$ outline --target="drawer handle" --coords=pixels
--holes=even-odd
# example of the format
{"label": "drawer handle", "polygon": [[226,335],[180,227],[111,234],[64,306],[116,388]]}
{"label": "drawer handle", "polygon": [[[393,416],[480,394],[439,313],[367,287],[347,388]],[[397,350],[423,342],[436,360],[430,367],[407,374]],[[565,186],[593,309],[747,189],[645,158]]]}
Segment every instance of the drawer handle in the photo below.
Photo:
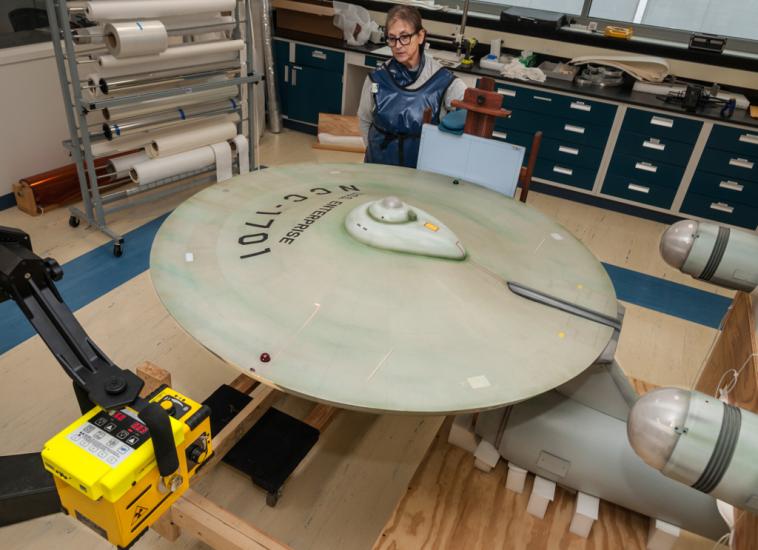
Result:
{"label": "drawer handle", "polygon": [[587,112],[591,112],[592,106],[579,101],[575,101],[570,103],[570,108],[573,109]]}
{"label": "drawer handle", "polygon": [[296,86],[297,84],[297,73],[296,69],[300,69],[300,67],[294,66],[292,67],[291,82],[292,86]]}
{"label": "drawer handle", "polygon": [[650,124],[663,127],[669,128],[673,128],[674,123],[673,119],[666,118],[657,116],[653,116],[650,121]]}
{"label": "drawer handle", "polygon": [[317,50],[313,50],[311,54],[313,58],[315,58],[321,60],[326,60],[327,56],[323,51]]}
{"label": "drawer handle", "polygon": [[758,145],[758,135],[750,134],[743,134],[739,137],[739,141],[742,142],[755,145]]}
{"label": "drawer handle", "polygon": [[507,139],[507,133],[498,131],[493,131],[492,133],[492,137],[502,139]]}
{"label": "drawer handle", "polygon": [[566,131],[575,133],[580,134],[584,134],[585,132],[585,128],[569,124],[565,124],[564,126],[564,130]]}
{"label": "drawer handle", "polygon": [[645,162],[638,162],[635,164],[635,168],[639,170],[646,171],[652,173],[657,173],[658,167],[649,163]]}
{"label": "drawer handle", "polygon": [[636,184],[631,183],[627,186],[629,190],[630,190],[647,194],[650,192],[650,188],[645,186],[643,186]]}
{"label": "drawer handle", "polygon": [[497,92],[498,93],[505,96],[512,97],[516,97],[516,91],[508,89],[498,89]]}
{"label": "drawer handle", "polygon": [[710,209],[726,213],[731,214],[733,213],[734,207],[722,202],[712,203],[710,205]]}
{"label": "drawer handle", "polygon": [[664,151],[666,146],[665,144],[660,143],[660,141],[656,139],[651,139],[643,141],[643,147],[660,151]]}
{"label": "drawer handle", "polygon": [[284,82],[287,83],[289,82],[289,65],[285,65],[284,68]]}
{"label": "drawer handle", "polygon": [[729,160],[729,165],[740,168],[751,170],[754,168],[754,162],[750,161],[740,158],[733,158]]}
{"label": "drawer handle", "polygon": [[720,181],[719,187],[722,188],[738,192],[744,191],[744,185],[738,183],[733,181],[728,180]]}
{"label": "drawer handle", "polygon": [[547,102],[552,102],[552,98],[541,96],[533,95],[533,98],[536,100]]}
{"label": "drawer handle", "polygon": [[552,168],[554,172],[566,175],[571,176],[573,175],[573,171],[574,170],[556,165]]}
{"label": "drawer handle", "polygon": [[560,152],[577,156],[579,155],[579,149],[566,146],[562,145],[560,145],[558,149],[559,151]]}

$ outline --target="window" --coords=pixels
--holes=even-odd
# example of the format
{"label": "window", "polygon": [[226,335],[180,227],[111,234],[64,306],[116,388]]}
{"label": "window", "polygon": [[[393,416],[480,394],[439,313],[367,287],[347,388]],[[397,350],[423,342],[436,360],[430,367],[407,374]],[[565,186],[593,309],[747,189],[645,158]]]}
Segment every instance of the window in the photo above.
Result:
{"label": "window", "polygon": [[515,6],[576,15],[581,13],[584,2],[584,0],[482,0],[491,4],[499,4],[504,7],[509,6]]}
{"label": "window", "polygon": [[18,46],[37,42],[50,41],[45,0],[5,0],[0,3],[0,48]]}
{"label": "window", "polygon": [[746,39],[758,40],[758,2],[746,2],[742,0],[675,0],[593,0],[589,13],[590,17],[612,20],[691,32],[701,32]]}

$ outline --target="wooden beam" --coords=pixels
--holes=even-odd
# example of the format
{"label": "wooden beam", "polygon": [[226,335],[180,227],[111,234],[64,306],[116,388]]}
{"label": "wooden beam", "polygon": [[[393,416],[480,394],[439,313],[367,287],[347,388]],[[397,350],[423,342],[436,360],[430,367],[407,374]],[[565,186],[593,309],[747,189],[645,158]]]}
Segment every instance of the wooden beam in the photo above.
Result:
{"label": "wooden beam", "polygon": [[321,432],[323,432],[331,422],[336,414],[339,410],[337,408],[322,404],[316,404],[309,414],[306,417],[303,422],[315,428]]}
{"label": "wooden beam", "polygon": [[171,374],[166,370],[150,362],[146,361],[136,367],[136,373],[145,383],[140,394],[141,397],[145,397],[151,393],[161,385],[165,384],[170,387],[171,385]]}
{"label": "wooden beam", "polygon": [[237,378],[228,385],[233,388],[243,393],[248,394],[259,385],[259,382],[244,374],[240,374]]}
{"label": "wooden beam", "polygon": [[174,504],[171,511],[173,524],[217,550],[285,550],[289,547],[242,520],[191,489],[189,489]]}

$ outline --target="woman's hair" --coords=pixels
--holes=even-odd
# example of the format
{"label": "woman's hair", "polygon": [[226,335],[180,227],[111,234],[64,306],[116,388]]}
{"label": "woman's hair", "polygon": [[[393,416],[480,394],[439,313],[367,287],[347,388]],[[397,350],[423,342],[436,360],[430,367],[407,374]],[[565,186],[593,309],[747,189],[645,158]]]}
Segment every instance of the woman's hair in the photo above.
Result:
{"label": "woman's hair", "polygon": [[417,32],[423,29],[422,19],[418,8],[407,5],[396,5],[388,11],[385,25],[385,29],[388,30],[392,23],[398,20],[403,21],[411,25],[416,33]]}

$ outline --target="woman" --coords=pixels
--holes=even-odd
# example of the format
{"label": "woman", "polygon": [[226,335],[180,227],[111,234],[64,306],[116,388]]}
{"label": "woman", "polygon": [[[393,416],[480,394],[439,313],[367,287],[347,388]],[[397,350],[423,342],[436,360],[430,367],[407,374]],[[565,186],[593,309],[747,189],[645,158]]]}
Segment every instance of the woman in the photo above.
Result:
{"label": "woman", "polygon": [[416,168],[424,111],[430,107],[432,111],[432,121],[436,124],[446,111],[451,110],[450,102],[455,99],[462,99],[466,85],[424,51],[425,32],[418,8],[399,4],[388,11],[385,29],[387,43],[392,50],[393,57],[368,76],[364,85],[358,112],[362,134],[367,147],[365,162],[398,165]]}

